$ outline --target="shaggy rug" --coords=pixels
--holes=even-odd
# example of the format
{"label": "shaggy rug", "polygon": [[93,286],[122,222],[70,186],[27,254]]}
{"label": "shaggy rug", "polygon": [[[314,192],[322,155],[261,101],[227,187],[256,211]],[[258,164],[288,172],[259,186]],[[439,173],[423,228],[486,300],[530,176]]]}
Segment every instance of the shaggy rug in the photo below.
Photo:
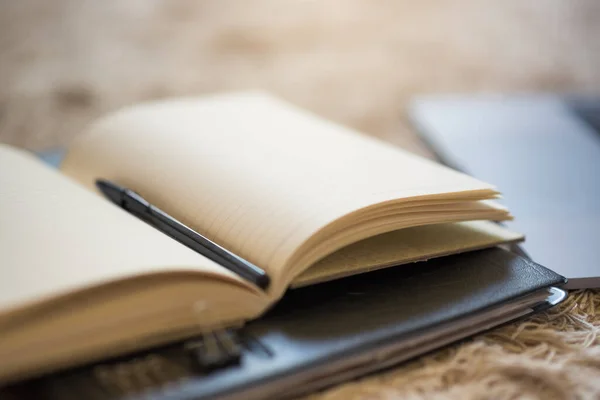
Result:
{"label": "shaggy rug", "polygon": [[[600,5],[597,0],[507,0],[404,1],[380,0],[199,1],[189,0],[0,0],[0,141],[38,151],[67,144],[91,120],[111,110],[138,101],[175,96],[244,89],[264,89],[323,116],[426,155],[424,147],[409,129],[403,110],[413,95],[436,92],[559,92],[598,93],[600,85]],[[543,398],[547,399],[600,398],[600,291],[574,291],[567,302],[554,310],[419,359],[411,363],[310,396],[311,399],[372,399],[419,398],[483,399]]]}

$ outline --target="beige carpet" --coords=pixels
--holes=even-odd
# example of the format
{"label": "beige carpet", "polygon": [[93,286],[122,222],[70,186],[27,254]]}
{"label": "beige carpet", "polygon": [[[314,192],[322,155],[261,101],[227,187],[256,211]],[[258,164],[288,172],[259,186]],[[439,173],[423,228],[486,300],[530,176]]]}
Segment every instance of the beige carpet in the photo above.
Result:
{"label": "beige carpet", "polygon": [[[412,95],[431,92],[538,91],[599,93],[600,87],[600,2],[596,0],[458,0],[454,1],[314,0],[267,1],[103,0],[0,0],[0,141],[38,150],[67,144],[92,118],[132,102],[169,96],[254,88],[263,88],[319,114],[422,153],[423,148],[407,126],[403,109]],[[337,387],[311,397],[317,399],[478,398],[600,398],[600,291],[575,292],[567,303],[556,310],[514,326],[510,326],[382,374]],[[598,238],[590,238],[590,245],[598,245]]]}

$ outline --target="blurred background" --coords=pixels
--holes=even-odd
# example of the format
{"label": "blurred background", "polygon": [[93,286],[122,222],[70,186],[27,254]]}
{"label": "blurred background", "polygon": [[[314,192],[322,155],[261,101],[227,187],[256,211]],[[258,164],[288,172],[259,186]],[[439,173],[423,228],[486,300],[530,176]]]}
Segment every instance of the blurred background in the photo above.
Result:
{"label": "blurred background", "polygon": [[526,92],[597,93],[600,89],[600,2],[596,0],[456,0],[452,1],[332,0],[247,1],[221,0],[0,0],[0,141],[34,150],[64,146],[96,117],[130,103],[172,96],[247,89],[264,89],[323,116],[419,152],[423,149],[415,137],[401,133],[408,130],[404,108],[413,95],[442,92]]}

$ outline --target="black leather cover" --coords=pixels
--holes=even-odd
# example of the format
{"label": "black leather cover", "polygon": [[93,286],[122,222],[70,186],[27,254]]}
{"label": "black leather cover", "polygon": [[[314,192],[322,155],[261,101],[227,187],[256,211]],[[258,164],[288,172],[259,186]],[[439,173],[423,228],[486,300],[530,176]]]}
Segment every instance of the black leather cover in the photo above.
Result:
{"label": "black leather cover", "polygon": [[125,394],[161,399],[280,397],[284,392],[271,390],[282,383],[286,393],[293,393],[303,382],[294,379],[309,371],[322,371],[322,375],[343,373],[331,368],[338,362],[358,354],[367,354],[391,344],[434,332],[442,325],[465,318],[502,304],[508,304],[540,289],[563,284],[565,279],[540,265],[509,252],[496,248],[378,271],[288,292],[282,301],[266,315],[243,328],[241,341],[244,348],[241,363],[208,373],[195,372],[180,346],[158,349],[151,355],[146,354],[96,367],[90,367],[11,388],[11,393],[26,393],[37,398],[59,398],[66,394],[89,398],[123,398]]}

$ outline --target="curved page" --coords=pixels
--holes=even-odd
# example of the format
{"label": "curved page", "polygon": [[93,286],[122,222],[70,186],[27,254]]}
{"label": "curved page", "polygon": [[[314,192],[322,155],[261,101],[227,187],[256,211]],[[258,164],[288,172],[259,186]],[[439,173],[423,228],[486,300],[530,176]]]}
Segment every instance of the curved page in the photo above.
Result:
{"label": "curved page", "polygon": [[64,172],[91,188],[96,177],[104,177],[136,190],[160,208],[227,248],[265,269],[275,281],[271,291],[281,293],[287,285],[288,262],[304,242],[325,226],[349,214],[373,205],[392,201],[401,202],[438,200],[442,199],[462,201],[494,197],[497,193],[492,186],[376,140],[323,120],[263,94],[247,93],[159,102],[132,107],[102,119],[76,140],[70,149],[62,167]]}
{"label": "curved page", "polygon": [[0,262],[4,266],[0,271],[0,327],[20,311],[58,297],[124,279],[152,274],[191,272],[205,277],[205,279],[222,281],[225,290],[228,285],[243,286],[251,296],[256,290],[236,275],[189,249],[67,178],[45,166],[31,155],[0,145]]}

